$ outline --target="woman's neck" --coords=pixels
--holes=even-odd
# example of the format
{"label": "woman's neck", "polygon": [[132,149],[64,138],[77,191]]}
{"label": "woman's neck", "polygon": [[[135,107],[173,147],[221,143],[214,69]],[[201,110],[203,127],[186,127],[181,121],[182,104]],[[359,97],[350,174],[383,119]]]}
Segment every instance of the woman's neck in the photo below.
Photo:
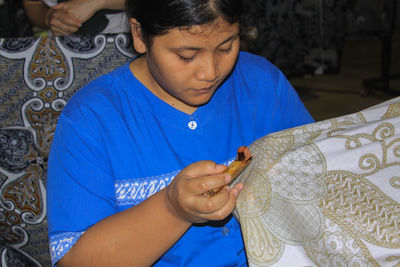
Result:
{"label": "woman's neck", "polygon": [[178,110],[190,115],[196,111],[197,107],[189,106],[173,96],[169,94],[164,90],[160,86],[153,78],[153,76],[147,64],[146,55],[142,55],[137,58],[130,63],[130,69],[133,75],[151,92],[157,97],[166,103]]}

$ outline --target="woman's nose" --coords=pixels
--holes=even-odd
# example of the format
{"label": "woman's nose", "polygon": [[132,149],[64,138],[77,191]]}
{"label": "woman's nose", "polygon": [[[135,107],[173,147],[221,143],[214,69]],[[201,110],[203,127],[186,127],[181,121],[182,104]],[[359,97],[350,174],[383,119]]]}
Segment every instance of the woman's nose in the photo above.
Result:
{"label": "woman's nose", "polygon": [[216,80],[220,77],[220,72],[217,60],[215,57],[210,57],[212,58],[205,59],[199,67],[197,71],[197,79],[203,81],[211,82]]}

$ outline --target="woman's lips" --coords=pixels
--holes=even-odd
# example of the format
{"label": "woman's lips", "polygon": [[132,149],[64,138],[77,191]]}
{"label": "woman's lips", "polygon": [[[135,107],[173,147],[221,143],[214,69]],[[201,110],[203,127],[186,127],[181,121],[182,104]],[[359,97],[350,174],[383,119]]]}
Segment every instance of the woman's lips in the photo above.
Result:
{"label": "woman's lips", "polygon": [[197,89],[194,89],[194,91],[199,93],[202,94],[206,94],[208,93],[216,87],[216,84],[213,85],[209,87]]}

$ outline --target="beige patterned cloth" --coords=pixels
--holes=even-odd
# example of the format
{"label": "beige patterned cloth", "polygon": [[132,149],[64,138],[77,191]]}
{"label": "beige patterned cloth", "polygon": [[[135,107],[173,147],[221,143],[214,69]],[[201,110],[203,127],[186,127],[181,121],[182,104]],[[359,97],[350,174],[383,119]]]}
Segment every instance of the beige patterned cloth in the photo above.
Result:
{"label": "beige patterned cloth", "polygon": [[256,141],[249,147],[254,157],[252,163],[237,179],[246,185],[239,197],[235,212],[240,221],[250,266],[400,266],[400,96],[382,104],[357,113],[286,130],[268,135]]}

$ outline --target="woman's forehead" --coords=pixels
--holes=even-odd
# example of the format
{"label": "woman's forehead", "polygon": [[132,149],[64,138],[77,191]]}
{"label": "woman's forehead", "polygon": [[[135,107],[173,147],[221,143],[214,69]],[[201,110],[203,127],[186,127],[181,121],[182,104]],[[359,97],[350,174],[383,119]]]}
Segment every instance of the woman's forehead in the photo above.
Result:
{"label": "woman's forehead", "polygon": [[238,27],[238,22],[232,24],[225,20],[220,17],[213,21],[205,24],[199,25],[188,26],[180,27],[179,28],[180,31],[184,31],[191,34],[199,34],[207,32],[224,32],[229,31],[229,32],[236,28],[236,24]]}
{"label": "woman's forehead", "polygon": [[221,19],[222,20],[216,20],[211,23],[200,25],[196,25],[184,28],[180,27],[174,28],[162,35],[154,37],[153,42],[153,46],[159,45],[171,47],[192,47],[215,46],[219,45],[228,39],[232,38],[239,34],[239,23],[232,24]]}

